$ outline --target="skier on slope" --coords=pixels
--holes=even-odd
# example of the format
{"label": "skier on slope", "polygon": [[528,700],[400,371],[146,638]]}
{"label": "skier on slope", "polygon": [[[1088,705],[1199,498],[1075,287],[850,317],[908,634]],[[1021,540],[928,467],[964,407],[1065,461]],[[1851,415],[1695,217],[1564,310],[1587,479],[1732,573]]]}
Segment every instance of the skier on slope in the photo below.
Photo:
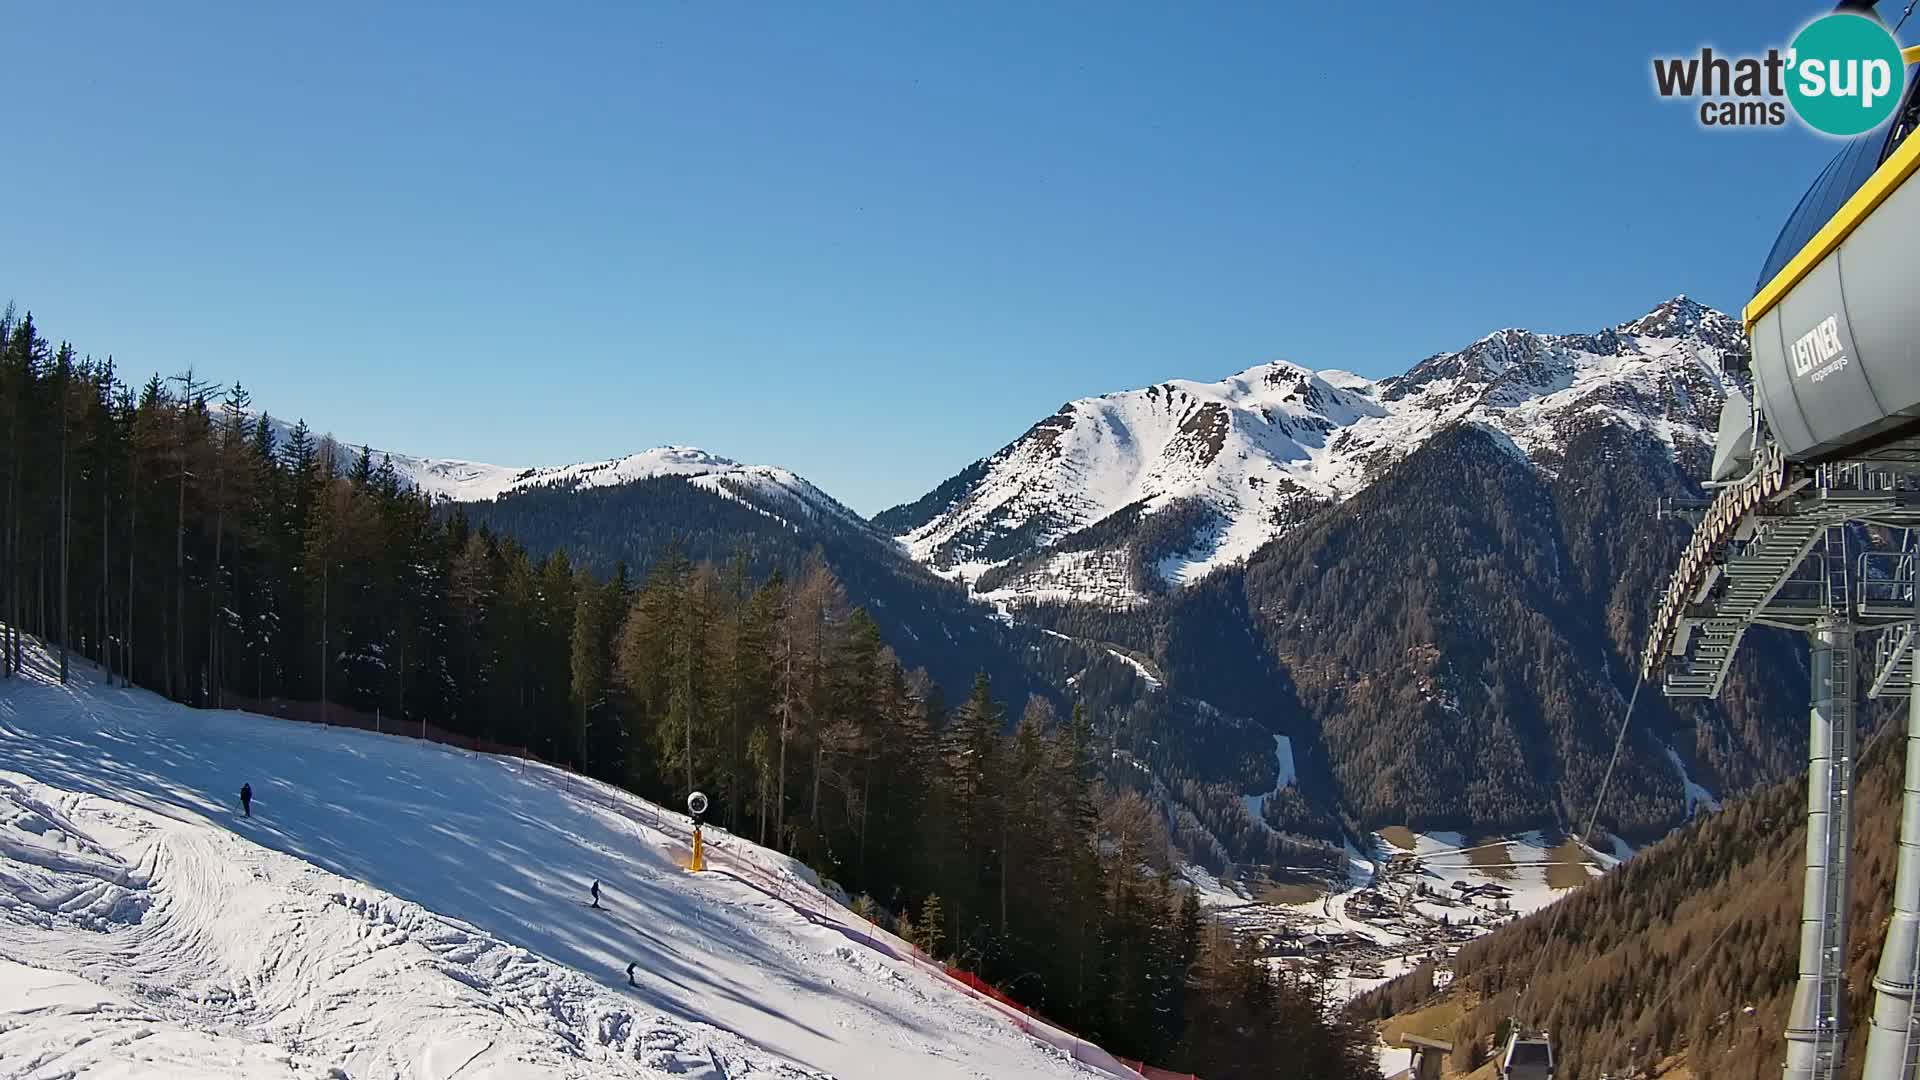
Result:
{"label": "skier on slope", "polygon": [[636,963],[628,963],[626,971],[630,987],[637,987],[637,983],[635,980],[635,973]]}
{"label": "skier on slope", "polygon": [[592,884],[590,892],[592,897],[591,907],[599,908],[600,887],[596,879]]}
{"label": "skier on slope", "polygon": [[250,809],[252,798],[252,791],[249,783],[243,783],[240,793],[240,798],[245,816],[250,817],[251,815]]}

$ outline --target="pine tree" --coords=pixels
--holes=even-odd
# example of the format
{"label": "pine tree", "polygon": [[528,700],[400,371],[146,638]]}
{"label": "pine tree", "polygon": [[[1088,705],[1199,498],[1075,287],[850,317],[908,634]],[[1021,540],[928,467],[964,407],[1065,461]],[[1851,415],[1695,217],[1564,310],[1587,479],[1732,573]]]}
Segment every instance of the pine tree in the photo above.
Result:
{"label": "pine tree", "polygon": [[570,694],[576,722],[574,760],[576,768],[590,772],[589,758],[594,740],[590,725],[593,717],[603,708],[611,674],[614,614],[620,598],[616,581],[597,587],[583,571],[576,585],[576,601],[569,643],[570,673]]}
{"label": "pine tree", "polygon": [[12,305],[7,306],[5,324],[9,332],[0,343],[0,400],[5,402],[7,426],[7,474],[5,478],[5,516],[0,521],[0,590],[4,590],[4,606],[0,608],[0,620],[6,623],[6,634],[0,637],[0,653],[5,653],[8,673],[18,674],[23,664],[23,627],[30,609],[25,587],[23,546],[28,516],[35,505],[26,454],[40,419],[39,381],[46,344],[37,332],[31,312],[15,320]]}
{"label": "pine tree", "polygon": [[209,605],[207,655],[215,704],[219,704],[224,683],[221,643],[227,620],[223,612],[227,593],[225,566],[225,529],[229,504],[248,472],[245,468],[245,412],[251,397],[237,380],[228,391],[222,406],[222,421],[212,457],[214,465],[214,542],[212,572],[208,594]]}
{"label": "pine tree", "polygon": [[56,631],[60,643],[59,680],[64,685],[69,679],[69,643],[72,631],[69,607],[71,491],[73,482],[70,468],[71,386],[74,376],[74,354],[70,344],[63,343],[55,357],[53,377],[57,385],[56,394],[59,434],[59,468],[57,480],[59,491],[59,548],[58,565],[59,621]]}
{"label": "pine tree", "polygon": [[943,949],[946,939],[945,923],[946,919],[938,893],[928,893],[922,904],[919,920],[915,925],[919,936],[911,941],[930,958],[938,960],[944,957]]}
{"label": "pine tree", "polygon": [[954,857],[943,885],[948,897],[948,915],[956,948],[977,942],[969,941],[986,912],[985,897],[997,893],[998,867],[994,852],[998,829],[991,802],[995,796],[993,781],[1003,719],[986,674],[977,675],[971,694],[955,714],[941,741],[944,845]]}
{"label": "pine tree", "polygon": [[183,701],[195,700],[188,656],[189,635],[185,603],[188,586],[186,556],[189,479],[204,479],[200,460],[206,447],[204,436],[207,429],[205,395],[210,385],[198,379],[193,367],[171,379],[180,386],[180,407],[175,413],[170,442],[170,466],[175,480],[173,594],[172,618],[166,636],[169,695]]}

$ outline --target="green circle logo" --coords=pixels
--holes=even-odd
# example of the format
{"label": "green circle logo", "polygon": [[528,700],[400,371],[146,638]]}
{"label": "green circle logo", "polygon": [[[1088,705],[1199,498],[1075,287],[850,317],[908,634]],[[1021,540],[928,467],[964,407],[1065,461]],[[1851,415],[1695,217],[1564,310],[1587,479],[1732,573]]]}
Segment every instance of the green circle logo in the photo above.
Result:
{"label": "green circle logo", "polygon": [[1796,112],[1811,128],[1834,136],[1852,136],[1867,132],[1885,122],[1897,107],[1905,87],[1906,72],[1895,37],[1876,20],[1860,15],[1839,12],[1817,19],[1802,30],[1792,42],[1787,94]]}

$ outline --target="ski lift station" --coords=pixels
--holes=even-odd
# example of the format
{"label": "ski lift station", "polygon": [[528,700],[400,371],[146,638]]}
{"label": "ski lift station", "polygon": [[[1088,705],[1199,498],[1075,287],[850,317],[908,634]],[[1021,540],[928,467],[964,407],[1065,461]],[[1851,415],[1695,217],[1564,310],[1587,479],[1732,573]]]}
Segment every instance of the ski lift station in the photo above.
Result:
{"label": "ski lift station", "polygon": [[[1850,836],[1857,696],[1908,695],[1906,778],[1893,907],[1877,977],[1862,1075],[1869,1080],[1910,1080],[1920,1059],[1916,982],[1920,980],[1920,698],[1914,695],[1916,563],[1920,563],[1920,293],[1911,263],[1920,246],[1920,139],[1908,138],[1920,119],[1920,97],[1911,67],[1904,100],[1886,126],[1850,141],[1814,181],[1780,233],[1743,316],[1752,352],[1752,399],[1729,387],[1711,468],[1711,495],[1653,617],[1640,674],[1674,697],[1717,697],[1747,629],[1759,624],[1804,633],[1810,641],[1808,828],[1797,983],[1788,1023],[1785,1080],[1823,1080],[1848,1075],[1845,1068]],[[1500,1075],[1513,1079],[1552,1076],[1552,1047],[1517,1037],[1508,1045]],[[1907,49],[1906,62],[1920,61],[1920,49]]]}

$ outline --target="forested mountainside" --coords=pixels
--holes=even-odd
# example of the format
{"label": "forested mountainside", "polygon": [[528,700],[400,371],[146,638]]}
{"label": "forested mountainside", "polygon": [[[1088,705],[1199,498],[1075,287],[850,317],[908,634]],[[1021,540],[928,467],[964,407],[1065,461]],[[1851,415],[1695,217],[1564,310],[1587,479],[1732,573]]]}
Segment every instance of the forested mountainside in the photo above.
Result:
{"label": "forested mountainside", "polygon": [[777,573],[793,579],[813,557],[831,569],[852,602],[870,613],[906,666],[925,669],[950,695],[963,694],[976,672],[985,672],[1008,701],[1040,696],[1062,713],[1077,703],[1086,709],[1109,752],[1106,762],[1110,782],[1135,789],[1164,807],[1181,847],[1191,858],[1217,869],[1234,863],[1336,866],[1339,830],[1327,789],[1314,788],[1317,799],[1304,798],[1296,785],[1275,798],[1267,820],[1255,823],[1240,809],[1245,794],[1274,791],[1278,783],[1271,728],[1231,709],[1263,701],[1253,694],[1225,710],[1210,699],[1167,692],[1137,651],[1098,636],[1068,636],[1004,617],[967,597],[964,587],[937,577],[906,558],[890,540],[858,522],[827,515],[796,515],[788,501],[748,486],[697,486],[683,477],[652,477],[586,490],[557,485],[530,487],[501,497],[447,508],[527,545],[536,556],[562,549],[601,573],[621,565],[648,566],[670,551],[726,565],[739,557],[747,577],[757,580]]}
{"label": "forested mountainside", "polygon": [[[1456,1041],[1455,1063],[1464,1070],[1485,1059],[1537,967],[1538,979],[1526,996],[1526,1014],[1550,1026],[1566,1080],[1594,1080],[1604,1071],[1683,1062],[1694,1076],[1730,1080],[1777,1076],[1784,1053],[1784,1027],[1795,983],[1805,842],[1805,782],[1802,778],[1773,784],[1643,851],[1613,873],[1560,902],[1558,930],[1549,935],[1556,913],[1545,910],[1465,946],[1453,964],[1455,978],[1444,994],[1433,994],[1430,970],[1418,971],[1359,1001],[1356,1013],[1379,1019],[1447,999],[1465,1008],[1464,1018],[1447,1037]],[[1889,908],[1899,829],[1904,730],[1879,708],[1881,736],[1865,745],[1855,795],[1852,938],[1847,961],[1852,1025],[1848,1046],[1849,1076],[1859,1077],[1876,968]]]}
{"label": "forested mountainside", "polygon": [[[1574,439],[1557,478],[1529,468],[1485,429],[1461,426],[1436,437],[1360,495],[1262,554],[1245,571],[1248,605],[1320,725],[1346,806],[1362,822],[1501,829],[1576,820],[1587,812],[1632,690],[1648,599],[1658,593],[1670,549],[1677,551],[1690,527],[1682,521],[1656,519],[1654,498],[1688,489],[1661,446],[1619,429],[1597,428]],[[1616,798],[1604,810],[1610,829],[1640,840],[1659,834],[1687,813],[1687,797],[1668,747],[1705,766],[1724,790],[1784,774],[1803,696],[1786,678],[1759,686],[1760,701],[1747,706],[1758,668],[1792,662],[1786,642],[1755,638],[1727,706],[1693,706],[1679,716],[1656,693],[1643,694]]]}
{"label": "forested mountainside", "polygon": [[[1569,438],[1558,474],[1547,474],[1515,455],[1496,432],[1463,423],[1445,430],[1387,469],[1365,491],[1318,514],[1247,561],[1139,609],[1121,610],[1058,603],[1019,609],[1019,616],[1067,632],[1122,642],[1156,665],[1170,690],[1220,704],[1293,739],[1303,799],[1267,810],[1279,826],[1310,829],[1313,807],[1335,807],[1354,830],[1392,824],[1488,831],[1564,825],[1585,814],[1633,687],[1639,643],[1651,603],[1690,527],[1684,520],[1658,517],[1657,498],[1697,491],[1666,447],[1642,433],[1600,424]],[[1754,633],[1720,702],[1670,705],[1656,693],[1643,693],[1616,792],[1601,816],[1604,826],[1634,840],[1652,839],[1685,818],[1690,808],[1680,769],[1724,792],[1787,776],[1797,765],[1805,648],[1785,634]],[[1181,734],[1162,728],[1152,737],[1177,746]]]}
{"label": "forested mountainside", "polygon": [[854,516],[805,515],[775,493],[743,485],[698,486],[681,477],[654,476],[617,485],[582,489],[559,486],[531,487],[492,500],[451,504],[475,522],[515,538],[538,556],[560,549],[602,575],[621,565],[646,568],[675,547],[689,558],[723,563],[742,557],[747,575],[757,581],[778,573],[793,580],[815,551],[831,566],[855,603],[870,612],[910,667],[924,667],[950,694],[964,693],[975,672],[988,671],[998,689],[1020,701],[1035,691],[1058,695],[1058,684],[1042,684],[1018,658],[1024,649],[1059,645],[1040,632],[994,619],[991,610],[969,601],[963,589],[900,557],[892,544]]}
{"label": "forested mountainside", "polygon": [[[1311,462],[1351,462],[1366,435],[1365,468],[1341,469],[1355,483],[1336,499],[1290,503],[1264,547],[1183,587],[1148,591],[1123,605],[1051,589],[1008,592],[1007,582],[1031,567],[1083,556],[1147,568],[1198,510],[1192,495],[1136,502],[1047,544],[1003,551],[972,583],[1026,620],[1067,633],[1122,643],[1155,666],[1171,691],[1207,701],[1293,740],[1304,806],[1272,805],[1282,827],[1314,828],[1293,810],[1333,809],[1354,829],[1396,824],[1475,831],[1565,826],[1596,781],[1628,700],[1648,611],[1692,526],[1682,517],[1659,515],[1662,500],[1696,498],[1725,381],[1744,378],[1745,352],[1730,319],[1681,299],[1601,334],[1558,338],[1507,330],[1372,387],[1326,378],[1414,412],[1354,416],[1299,462],[1275,459],[1301,477]],[[1720,702],[1672,706],[1647,695],[1624,766],[1632,795],[1606,808],[1606,826],[1637,841],[1656,837],[1690,812],[1685,777],[1727,794],[1782,777],[1795,768],[1805,649],[1784,634],[1754,633]],[[989,490],[972,482],[943,487],[946,496],[876,518],[892,528],[983,515]],[[1020,443],[992,460],[996,469],[1071,470]],[[1393,415],[1409,446],[1374,437]],[[1094,444],[1086,417],[1057,429]],[[1152,732],[1162,754],[1182,740],[1177,729]]]}
{"label": "forested mountainside", "polygon": [[218,391],[190,376],[148,379],[139,390],[9,311],[0,321],[0,687],[18,675],[28,633],[48,641],[62,672],[85,663],[189,705],[243,707],[412,731],[424,724],[510,752],[520,747],[670,804],[696,786],[713,796],[716,823],[804,859],[930,953],[1017,987],[1021,1000],[1118,1052],[1226,1078],[1264,1076],[1277,1053],[1314,1079],[1359,1080],[1376,1076],[1363,1030],[1324,1009],[1310,987],[1268,974],[1241,945],[1206,933],[1195,896],[1175,889],[1163,808],[1098,778],[1112,755],[1085,711],[1009,696],[982,673],[951,698],[923,673],[908,669],[823,558],[804,558],[792,574],[757,576],[750,560],[695,561],[671,545],[648,567],[597,577],[562,549],[540,556],[407,485],[387,458],[348,450],[295,424],[283,442],[268,417],[250,417],[241,387]]}

